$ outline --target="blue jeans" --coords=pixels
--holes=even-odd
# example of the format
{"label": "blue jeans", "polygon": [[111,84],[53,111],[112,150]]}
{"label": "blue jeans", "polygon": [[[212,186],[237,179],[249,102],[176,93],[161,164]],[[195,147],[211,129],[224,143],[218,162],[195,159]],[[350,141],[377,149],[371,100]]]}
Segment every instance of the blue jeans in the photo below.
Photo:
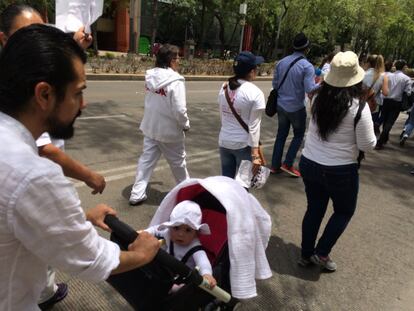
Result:
{"label": "blue jeans", "polygon": [[242,160],[247,160],[251,161],[251,146],[246,147],[241,149],[229,149],[222,147],[219,148],[221,161],[222,175],[232,178],[235,178],[239,165]]}
{"label": "blue jeans", "polygon": [[281,162],[285,143],[290,130],[290,126],[292,125],[294,137],[293,138],[288,149],[284,163],[289,167],[293,165],[296,155],[300,147],[303,140],[304,135],[306,128],[306,109],[305,107],[295,112],[287,112],[282,108],[278,105],[278,130],[274,146],[272,158],[272,168],[278,168],[281,166]]}
{"label": "blue jeans", "polygon": [[413,107],[411,109],[409,116],[406,121],[404,130],[406,135],[410,136],[414,128],[414,104]]}
{"label": "blue jeans", "polygon": [[[299,165],[305,187],[307,199],[307,209],[302,222],[302,248],[301,253],[302,257],[307,258],[314,254],[322,256],[328,256],[335,244],[346,228],[353,215],[356,208],[359,185],[359,178],[357,164],[353,164],[337,166],[327,166],[321,165],[302,156]],[[323,219],[327,209],[329,198],[333,203],[333,212],[315,248],[316,239]]]}

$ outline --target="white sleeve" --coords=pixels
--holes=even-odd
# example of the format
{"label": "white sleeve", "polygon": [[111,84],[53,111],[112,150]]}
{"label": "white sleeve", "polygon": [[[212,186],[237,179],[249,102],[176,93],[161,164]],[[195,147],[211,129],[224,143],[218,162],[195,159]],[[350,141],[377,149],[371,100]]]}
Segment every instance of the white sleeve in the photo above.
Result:
{"label": "white sleeve", "polygon": [[183,129],[190,129],[190,124],[189,119],[187,115],[186,100],[186,95],[185,86],[183,81],[176,81],[171,84],[171,104],[172,112],[179,125]]}
{"label": "white sleeve", "polygon": [[248,145],[252,147],[258,147],[259,145],[260,136],[260,132],[262,113],[262,108],[261,110],[257,110],[253,109],[250,114],[249,125],[249,130]]}
{"label": "white sleeve", "polygon": [[212,275],[212,269],[211,264],[209,260],[205,251],[201,250],[199,251],[198,251],[193,254],[193,258],[196,265],[199,269],[200,275],[208,274]]}
{"label": "white sleeve", "polygon": [[120,249],[118,245],[99,236],[97,231],[90,222],[86,220],[85,214],[82,209],[77,193],[70,181],[66,179],[57,168],[47,175],[39,175],[39,172],[34,172],[23,180],[13,195],[15,199],[13,211],[8,223],[16,238],[31,252],[41,260],[49,265],[88,281],[98,282],[106,279],[119,264]]}
{"label": "white sleeve", "polygon": [[366,152],[374,148],[376,144],[376,138],[373,127],[373,123],[371,113],[368,105],[365,106],[361,114],[361,117],[359,121],[356,126],[355,133],[356,131],[356,139],[357,145],[359,150]]}

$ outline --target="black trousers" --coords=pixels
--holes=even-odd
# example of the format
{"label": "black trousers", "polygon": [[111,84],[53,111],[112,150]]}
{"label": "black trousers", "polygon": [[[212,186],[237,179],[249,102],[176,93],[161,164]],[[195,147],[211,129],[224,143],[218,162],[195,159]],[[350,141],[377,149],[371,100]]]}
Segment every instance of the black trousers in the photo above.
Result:
{"label": "black trousers", "polygon": [[399,115],[401,108],[401,102],[390,99],[385,98],[383,102],[382,112],[381,112],[383,119],[383,127],[382,131],[378,140],[378,144],[381,145],[385,144],[388,140],[389,138],[389,134],[393,126]]}

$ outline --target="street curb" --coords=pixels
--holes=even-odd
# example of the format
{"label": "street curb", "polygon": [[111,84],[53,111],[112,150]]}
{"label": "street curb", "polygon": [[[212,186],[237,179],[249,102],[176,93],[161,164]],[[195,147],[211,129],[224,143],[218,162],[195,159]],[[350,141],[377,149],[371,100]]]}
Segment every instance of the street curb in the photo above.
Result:
{"label": "street curb", "polygon": [[[86,73],[87,80],[94,81],[145,81],[145,74],[100,74]],[[226,76],[202,76],[184,75],[186,81],[225,81],[230,77]],[[256,77],[256,81],[273,81],[271,76],[260,76]]]}

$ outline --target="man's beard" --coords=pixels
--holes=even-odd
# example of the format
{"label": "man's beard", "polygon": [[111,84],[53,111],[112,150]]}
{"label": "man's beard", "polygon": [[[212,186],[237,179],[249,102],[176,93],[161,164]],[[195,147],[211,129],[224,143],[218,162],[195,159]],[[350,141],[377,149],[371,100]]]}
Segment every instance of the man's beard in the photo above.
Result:
{"label": "man's beard", "polygon": [[48,132],[51,137],[55,139],[68,139],[74,136],[74,123],[77,117],[81,116],[81,110],[79,110],[78,114],[74,117],[73,121],[69,124],[64,124],[58,120],[55,116],[50,117],[48,121],[49,125],[49,129]]}

